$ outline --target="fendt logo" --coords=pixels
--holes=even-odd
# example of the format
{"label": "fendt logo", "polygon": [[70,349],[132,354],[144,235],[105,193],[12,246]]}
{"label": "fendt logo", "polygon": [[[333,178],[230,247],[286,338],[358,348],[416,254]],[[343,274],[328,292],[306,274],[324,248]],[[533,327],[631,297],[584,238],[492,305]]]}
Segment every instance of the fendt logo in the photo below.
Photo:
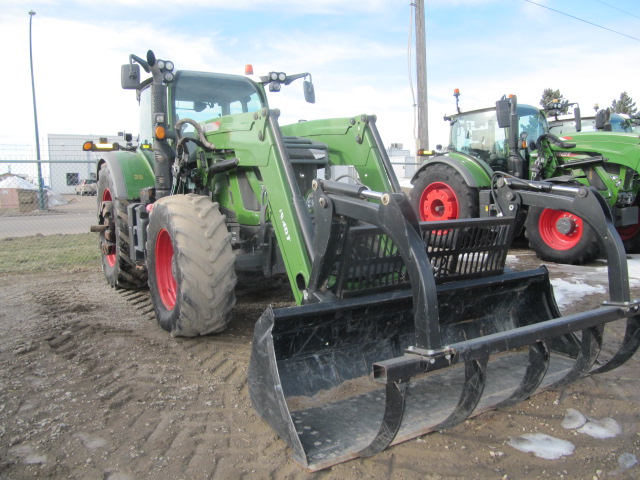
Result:
{"label": "fendt logo", "polygon": [[291,237],[289,233],[288,227],[285,221],[284,220],[284,213],[283,209],[279,209],[280,217],[286,240],[291,241]]}

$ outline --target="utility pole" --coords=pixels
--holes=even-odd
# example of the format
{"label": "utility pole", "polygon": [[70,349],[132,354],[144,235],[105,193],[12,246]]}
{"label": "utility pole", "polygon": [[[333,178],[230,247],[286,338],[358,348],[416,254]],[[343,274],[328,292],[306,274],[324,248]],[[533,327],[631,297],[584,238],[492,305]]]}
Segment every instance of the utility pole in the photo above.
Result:
{"label": "utility pole", "polygon": [[34,119],[37,162],[38,186],[38,208],[41,210],[46,210],[44,197],[42,171],[40,151],[39,140],[39,136],[37,114],[33,66],[32,43],[32,22],[33,16],[37,13],[32,10],[28,12],[30,16],[29,31],[29,42],[30,56],[31,76],[32,90]]}
{"label": "utility pole", "polygon": [[416,62],[417,84],[417,118],[418,132],[417,149],[429,149],[428,123],[427,90],[426,55],[425,25],[424,4],[424,0],[415,0],[415,19],[416,41]]}

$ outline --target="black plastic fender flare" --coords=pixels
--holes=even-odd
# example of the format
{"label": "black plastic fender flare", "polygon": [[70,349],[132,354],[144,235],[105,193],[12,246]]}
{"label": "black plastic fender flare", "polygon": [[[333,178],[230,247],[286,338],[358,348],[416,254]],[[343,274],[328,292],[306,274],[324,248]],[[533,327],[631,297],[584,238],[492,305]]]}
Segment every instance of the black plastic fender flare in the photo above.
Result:
{"label": "black plastic fender flare", "polygon": [[102,157],[97,161],[97,167],[96,178],[99,178],[102,165],[106,163],[108,166],[112,176],[115,197],[127,199],[128,197],[126,183],[119,159],[114,152],[105,152]]}

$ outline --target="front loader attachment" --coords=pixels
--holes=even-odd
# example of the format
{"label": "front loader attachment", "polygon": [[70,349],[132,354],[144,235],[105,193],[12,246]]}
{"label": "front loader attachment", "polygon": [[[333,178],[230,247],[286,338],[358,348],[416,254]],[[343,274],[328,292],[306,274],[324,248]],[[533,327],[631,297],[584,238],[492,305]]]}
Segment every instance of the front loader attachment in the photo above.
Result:
{"label": "front loader attachment", "polygon": [[[583,197],[574,192],[550,193],[542,200],[528,198],[528,191],[518,192],[503,182],[496,194],[507,211],[514,212],[520,202],[560,202],[565,210],[579,210],[583,203],[597,210],[603,224],[611,278],[624,279],[610,287],[611,301],[587,312],[561,318],[545,267],[523,272],[508,271],[504,265],[513,234],[515,216],[418,223],[403,194],[382,194],[326,181],[316,183],[314,262],[306,294],[308,303],[297,307],[266,310],[256,324],[249,373],[249,391],[256,410],[293,449],[295,460],[314,471],[357,457],[373,455],[392,445],[434,430],[446,429],[486,410],[521,401],[540,389],[563,385],[588,373],[596,361],[602,342],[603,324],[628,317],[626,342],[611,362],[619,364],[629,358],[638,347],[637,304],[629,301],[625,254],[612,224],[593,190]],[[363,200],[374,197],[379,203]]]}

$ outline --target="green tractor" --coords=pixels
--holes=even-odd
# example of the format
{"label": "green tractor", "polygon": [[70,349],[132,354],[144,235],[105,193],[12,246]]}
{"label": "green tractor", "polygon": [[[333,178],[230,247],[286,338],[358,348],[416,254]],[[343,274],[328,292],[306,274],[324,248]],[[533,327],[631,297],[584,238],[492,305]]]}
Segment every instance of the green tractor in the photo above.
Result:
{"label": "green tractor", "polygon": [[[499,171],[521,179],[542,180],[568,186],[590,186],[596,188],[606,200],[612,213],[615,224],[628,252],[633,253],[640,251],[640,227],[638,213],[638,192],[640,188],[640,139],[638,135],[612,132],[582,132],[558,137],[550,132],[544,113],[531,105],[517,104],[516,96],[499,100],[494,108],[463,112],[444,118],[450,122],[450,142],[448,153],[430,158],[421,166],[412,179],[411,202],[423,221],[460,218],[470,218],[496,214],[490,203],[491,178]],[[592,230],[584,219],[565,211],[534,207],[522,213],[521,224],[532,248],[541,259],[554,262],[579,264],[593,260],[600,253],[600,246]],[[578,110],[575,123],[581,122]]]}
{"label": "green tractor", "polygon": [[[635,315],[640,305],[630,299],[626,258],[609,210],[595,189],[498,178],[493,186],[492,201],[504,216],[419,223],[407,196],[401,191],[372,116],[365,115],[278,125],[279,110],[269,108],[267,94],[302,78],[306,100],[315,101],[311,75],[273,72],[255,81],[243,76],[175,70],[172,62],[156,58],[150,50],[145,60],[133,54],[122,68],[122,87],[135,90],[141,107],[140,143],[136,146],[87,142],[83,148],[97,153],[98,223],[91,229],[99,233],[104,273],[110,286],[132,289],[148,286],[159,325],[174,335],[193,336],[222,331],[232,318],[236,283],[257,276],[265,279],[287,275],[297,306],[266,310],[256,322],[248,371],[249,394],[256,411],[291,447],[295,460],[314,471],[354,458],[374,455],[389,446],[434,430],[449,428],[484,410],[521,401],[540,389],[563,385],[592,371],[601,347],[603,324],[626,319],[627,333],[618,352],[594,371],[607,371],[627,361],[639,347],[640,333]],[[585,218],[601,241],[609,262],[609,303],[593,310],[563,318],[557,309],[546,268],[514,272],[504,265],[521,207],[554,207]],[[152,76],[141,82],[140,66]]]}
{"label": "green tractor", "polygon": [[549,132],[559,136],[565,134],[570,134],[579,131],[600,131],[630,133],[640,134],[640,118],[636,115],[631,116],[625,114],[611,113],[610,109],[599,109],[596,103],[596,113],[594,116],[582,117],[578,123],[575,119],[568,116],[554,116],[551,120],[548,116]]}

